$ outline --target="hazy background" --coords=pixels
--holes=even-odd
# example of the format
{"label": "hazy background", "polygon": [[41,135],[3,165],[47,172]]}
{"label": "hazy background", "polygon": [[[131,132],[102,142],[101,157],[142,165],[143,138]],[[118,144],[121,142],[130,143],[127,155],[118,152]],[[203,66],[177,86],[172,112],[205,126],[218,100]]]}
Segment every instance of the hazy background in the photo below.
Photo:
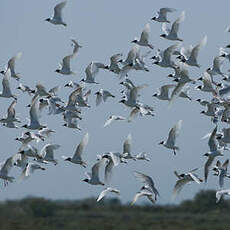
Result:
{"label": "hazy background", "polygon": [[[99,186],[91,186],[81,181],[85,176],[85,171],[89,171],[96,158],[96,154],[108,151],[122,151],[123,141],[130,132],[133,138],[132,150],[134,154],[146,150],[152,162],[130,161],[128,165],[119,165],[114,171],[111,185],[121,190],[121,198],[123,202],[130,201],[141,186],[133,175],[134,169],[152,176],[160,193],[159,203],[171,203],[172,190],[176,180],[173,170],[183,172],[204,165],[206,158],[202,156],[208,149],[207,140],[203,141],[199,139],[214,127],[209,118],[199,113],[203,108],[194,100],[200,97],[210,99],[210,95],[192,90],[191,95],[193,102],[180,98],[168,109],[168,103],[152,98],[152,94],[162,85],[171,82],[166,76],[173,71],[153,65],[147,60],[151,72],[130,72],[129,77],[136,84],[146,83],[150,85],[142,91],[140,100],[145,103],[154,106],[156,114],[154,118],[149,117],[139,118],[130,123],[124,121],[112,123],[109,127],[103,128],[104,121],[112,114],[128,116],[129,110],[119,103],[121,86],[115,74],[101,70],[96,79],[102,84],[95,86],[89,86],[94,94],[100,88],[108,89],[117,97],[95,108],[95,97],[92,93],[89,100],[90,109],[83,109],[83,119],[80,123],[81,132],[63,127],[63,121],[61,115],[49,116],[45,110],[42,115],[41,124],[48,124],[49,128],[55,129],[56,133],[44,143],[38,144],[39,150],[46,143],[60,144],[61,148],[57,152],[56,156],[59,160],[58,166],[48,165],[46,171],[38,171],[26,181],[13,183],[6,187],[1,189],[0,200],[20,198],[28,195],[39,196],[55,199],[79,199],[97,195],[103,188]],[[149,22],[151,26],[151,42],[155,48],[151,55],[155,54],[156,48],[166,48],[175,43],[158,37],[162,34],[161,24],[150,20],[161,7],[171,7],[176,8],[177,12],[169,14],[169,20],[174,21],[184,9],[186,13],[185,21],[181,24],[179,32],[185,46],[196,45],[206,34],[208,38],[207,46],[201,50],[199,57],[200,69],[189,67],[192,78],[198,78],[212,63],[213,57],[218,54],[220,46],[224,46],[230,43],[230,34],[224,31],[229,22],[229,1],[212,1],[207,5],[207,1],[156,1],[105,1],[80,1],[68,0],[67,4],[63,11],[63,17],[68,26],[55,26],[43,20],[53,15],[53,7],[61,1],[51,0],[36,1],[28,0],[2,0],[0,10],[1,35],[0,52],[0,67],[4,68],[10,58],[21,51],[24,55],[16,62],[16,71],[22,75],[21,82],[33,87],[38,81],[45,85],[48,89],[57,85],[62,86],[59,95],[66,101],[71,90],[63,88],[64,84],[70,80],[78,81],[85,76],[84,71],[87,65],[92,61],[98,61],[109,65],[109,59],[113,54],[122,52],[125,58],[132,46],[131,42],[135,36],[139,37],[146,23]],[[0,160],[4,160],[11,155],[16,153],[20,144],[13,139],[20,135],[23,129],[18,130],[1,127],[0,136],[1,147]],[[62,58],[72,52],[70,38],[75,38],[83,47],[72,62],[72,69],[78,73],[74,76],[63,76],[54,72]],[[90,140],[83,157],[87,160],[89,166],[86,170],[81,167],[62,160],[60,155],[72,155],[78,143],[86,132],[89,132]],[[160,141],[166,138],[169,130],[179,119],[183,120],[182,129],[177,142],[181,149],[175,157],[170,150],[158,145]],[[23,123],[27,123],[28,110],[25,106],[30,102],[29,96],[15,89],[19,83],[14,79],[10,80],[12,91],[19,96],[16,110]],[[192,197],[199,189],[218,188],[217,178],[210,175],[207,185],[198,185],[194,183],[185,187],[174,203]],[[0,98],[1,107],[0,116],[4,116],[12,99]],[[21,171],[17,168],[10,173],[18,178]],[[228,70],[229,64],[225,61],[224,71]],[[198,173],[203,178],[203,168]],[[230,182],[226,180],[225,188]],[[225,156],[222,160],[228,157],[228,151]],[[142,48],[143,52],[149,49]]]}

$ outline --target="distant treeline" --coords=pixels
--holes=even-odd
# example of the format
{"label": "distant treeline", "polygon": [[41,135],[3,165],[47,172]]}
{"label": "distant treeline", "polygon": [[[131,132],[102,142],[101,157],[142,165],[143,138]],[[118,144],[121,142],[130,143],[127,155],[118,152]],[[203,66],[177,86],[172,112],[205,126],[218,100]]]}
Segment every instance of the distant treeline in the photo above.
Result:
{"label": "distant treeline", "polygon": [[42,198],[36,198],[30,197],[20,200],[10,200],[0,203],[0,230],[39,230],[113,230],[189,230],[230,230],[230,201],[222,199],[217,205],[215,198],[215,191],[209,190],[199,192],[193,200],[187,200],[178,205],[152,205],[150,204],[138,206],[123,205],[118,199],[106,199],[98,203],[92,198],[81,200],[74,200],[70,201],[60,200],[49,200]]}

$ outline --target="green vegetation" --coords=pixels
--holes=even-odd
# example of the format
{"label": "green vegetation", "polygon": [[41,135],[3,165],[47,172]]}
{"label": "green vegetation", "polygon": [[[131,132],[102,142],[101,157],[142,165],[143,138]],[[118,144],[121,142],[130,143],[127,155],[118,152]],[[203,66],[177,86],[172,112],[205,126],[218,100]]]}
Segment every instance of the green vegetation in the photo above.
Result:
{"label": "green vegetation", "polygon": [[202,191],[197,194],[193,200],[187,200],[178,205],[166,205],[162,206],[156,205],[152,206],[148,205],[144,206],[138,206],[122,205],[118,199],[107,199],[99,203],[96,202],[94,198],[77,201],[54,201],[41,198],[27,198],[20,200],[7,201],[0,203],[0,230],[57,230],[123,230],[184,230],[226,230],[230,229],[230,220],[229,216],[230,210],[230,201],[222,199],[217,205],[215,202],[215,191]]}

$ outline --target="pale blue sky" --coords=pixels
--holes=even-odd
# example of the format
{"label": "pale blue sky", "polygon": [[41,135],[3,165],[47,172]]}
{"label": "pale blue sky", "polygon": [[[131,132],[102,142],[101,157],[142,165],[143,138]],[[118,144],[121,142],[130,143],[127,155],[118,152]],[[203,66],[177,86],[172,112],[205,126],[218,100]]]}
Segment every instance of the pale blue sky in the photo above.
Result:
{"label": "pale blue sky", "polygon": [[[63,11],[63,17],[68,26],[55,26],[43,20],[53,15],[53,7],[61,1],[51,0],[36,1],[28,0],[2,0],[0,10],[1,41],[0,46],[0,68],[4,68],[9,58],[21,51],[24,55],[16,62],[16,69],[22,76],[21,82],[34,87],[37,82],[41,82],[48,88],[58,85],[62,86],[59,94],[65,101],[72,90],[63,88],[64,84],[70,80],[78,81],[84,77],[84,70],[91,61],[98,61],[109,65],[109,59],[113,54],[121,52],[126,57],[127,53],[132,46],[131,41],[139,35],[148,21],[151,26],[151,42],[155,47],[152,55],[157,48],[165,48],[175,43],[158,37],[162,33],[161,24],[150,20],[160,7],[172,7],[178,10],[168,16],[172,22],[184,11],[186,12],[185,20],[180,27],[180,35],[183,39],[186,47],[197,44],[204,36],[208,36],[207,46],[200,51],[199,61],[202,65],[201,69],[189,68],[192,77],[197,78],[201,76],[204,70],[212,64],[213,57],[218,54],[219,47],[230,43],[230,34],[224,31],[229,22],[229,1],[210,1],[207,10],[207,1],[123,1],[92,1],[88,0],[80,1],[68,0],[67,4]],[[203,109],[196,101],[190,102],[179,98],[170,109],[167,102],[158,101],[150,96],[162,85],[171,82],[166,76],[172,71],[155,66],[148,60],[150,72],[133,72],[129,75],[135,84],[150,84],[142,91],[141,101],[154,106],[156,114],[154,118],[147,117],[138,118],[131,123],[123,122],[112,123],[108,128],[103,128],[104,121],[112,114],[126,116],[130,113],[123,105],[119,104],[121,87],[118,80],[114,74],[107,71],[100,71],[96,79],[102,84],[90,87],[94,93],[101,88],[110,90],[117,97],[96,108],[95,98],[92,94],[89,102],[92,107],[83,111],[83,120],[79,123],[82,128],[82,132],[62,127],[63,121],[61,116],[47,116],[47,110],[43,112],[41,121],[57,131],[52,138],[38,145],[39,149],[47,142],[62,145],[57,154],[60,163],[56,166],[51,165],[47,167],[47,171],[38,171],[25,182],[11,184],[6,188],[2,188],[0,194],[0,200],[20,198],[28,195],[39,196],[56,199],[77,199],[95,196],[103,189],[99,186],[91,186],[81,181],[85,176],[85,171],[89,171],[96,158],[96,154],[108,151],[121,151],[123,142],[127,135],[131,133],[133,138],[132,153],[148,152],[152,162],[131,162],[127,165],[121,165],[114,169],[112,185],[121,190],[121,200],[125,202],[130,201],[141,186],[133,176],[134,169],[152,176],[161,195],[158,203],[166,203],[171,202],[171,193],[177,177],[172,173],[176,169],[181,172],[204,165],[206,158],[201,155],[208,151],[207,140],[201,142],[200,138],[214,127],[209,118],[199,114]],[[61,160],[61,155],[72,155],[76,145],[87,131],[90,136],[89,143],[84,154],[89,166],[86,170],[78,165],[69,164]],[[20,145],[13,139],[22,133],[22,129],[14,130],[1,127],[0,135],[1,143],[1,162],[5,159],[16,152]],[[74,76],[63,76],[54,72],[62,58],[72,52],[70,38],[75,38],[83,46],[78,55],[72,62],[72,67],[78,74]],[[169,129],[180,119],[184,120],[177,143],[181,150],[175,157],[170,150],[158,145],[161,140],[167,137]],[[201,189],[217,189],[217,179],[210,176],[208,184],[199,186],[195,184],[187,185],[175,202],[194,197],[195,193]],[[12,89],[18,96],[18,102],[16,110],[23,123],[27,122],[25,118],[28,114],[28,109],[24,107],[30,102],[30,97],[16,90],[18,82],[11,78]],[[4,116],[12,99],[0,98],[1,106],[0,116]],[[194,100],[200,97],[210,99],[209,95],[192,90],[191,96]],[[20,173],[19,169],[14,169],[11,174],[16,176]],[[229,68],[226,60],[224,71]],[[203,177],[203,169],[198,173]],[[226,179],[226,188],[230,184]],[[228,157],[228,152],[222,160]],[[147,51],[146,47],[141,50]]]}

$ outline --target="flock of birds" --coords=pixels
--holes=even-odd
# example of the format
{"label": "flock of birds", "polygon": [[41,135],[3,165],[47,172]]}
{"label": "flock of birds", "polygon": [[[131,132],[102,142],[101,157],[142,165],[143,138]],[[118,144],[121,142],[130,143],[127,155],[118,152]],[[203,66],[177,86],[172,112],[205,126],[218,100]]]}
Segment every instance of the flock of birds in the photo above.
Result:
{"label": "flock of birds", "polygon": [[[29,107],[29,123],[19,127],[15,124],[21,123],[20,119],[16,116],[15,107],[17,103],[17,96],[13,94],[10,85],[11,79],[21,81],[21,76],[15,71],[15,63],[23,55],[20,53],[10,59],[5,70],[1,71],[3,75],[2,84],[3,88],[0,97],[13,99],[4,118],[0,119],[0,123],[7,128],[26,128],[21,136],[14,139],[21,143],[18,152],[0,164],[0,177],[6,185],[16,179],[9,175],[12,167],[18,167],[22,170],[20,179],[26,179],[36,170],[45,170],[43,165],[52,163],[55,165],[59,162],[55,158],[55,151],[61,146],[57,144],[46,144],[40,151],[30,143],[44,141],[56,131],[39,122],[43,109],[48,108],[48,114],[52,116],[60,114],[65,122],[64,127],[81,130],[79,123],[82,119],[83,109],[92,107],[88,104],[88,99],[93,93],[87,87],[97,84],[96,77],[100,71],[109,71],[115,74],[123,88],[120,102],[131,111],[127,117],[112,115],[105,121],[104,128],[113,122],[125,120],[129,123],[138,116],[155,116],[153,107],[144,103],[139,100],[142,91],[148,84],[136,85],[128,77],[131,71],[150,71],[145,61],[155,47],[150,42],[150,24],[147,22],[139,38],[133,40],[134,45],[124,60],[121,53],[111,56],[109,65],[93,61],[86,67],[85,72],[86,77],[78,82],[69,81],[64,87],[72,88],[67,104],[58,95],[59,85],[48,90],[41,83],[37,83],[35,90],[22,83],[16,88],[32,97]],[[208,157],[204,167],[204,180],[195,173],[201,167],[182,173],[174,172],[177,178],[173,191],[174,199],[186,184],[207,182],[209,172],[213,171],[213,175],[219,177],[219,189],[216,193],[217,203],[224,194],[230,194],[230,190],[223,190],[225,179],[230,177],[227,170],[229,163],[229,158],[223,164],[218,160],[214,166],[214,162],[217,157],[223,156],[223,152],[229,150],[227,146],[230,142],[230,128],[224,128],[219,132],[216,125],[220,122],[230,124],[230,98],[226,97],[230,90],[230,86],[226,86],[223,82],[230,82],[230,77],[221,71],[221,66],[225,60],[230,61],[230,54],[224,48],[220,48],[220,53],[213,59],[213,66],[207,69],[200,79],[192,79],[189,75],[189,68],[195,67],[199,69],[198,56],[200,51],[207,43],[207,35],[196,45],[188,48],[182,47],[182,40],[178,35],[180,24],[185,20],[185,11],[172,23],[168,19],[168,15],[177,11],[172,8],[161,8],[156,16],[151,19],[151,22],[162,23],[163,34],[159,37],[177,42],[163,50],[157,49],[155,56],[149,58],[159,67],[171,69],[175,72],[168,75],[169,79],[172,79],[173,83],[161,86],[158,92],[153,94],[154,98],[165,101],[169,101],[170,105],[179,97],[192,101],[188,93],[191,86],[202,80],[203,84],[194,88],[212,96],[210,101],[200,99],[195,100],[205,108],[201,113],[209,117],[215,125],[213,131],[205,136],[208,140],[209,151],[203,155]],[[123,152],[107,152],[97,156],[96,162],[92,167],[91,172],[86,174],[87,178],[82,181],[92,185],[102,185],[107,187],[99,194],[97,202],[109,193],[121,194],[119,190],[110,186],[113,168],[121,164],[126,164],[131,160],[137,161],[139,160],[150,161],[145,151],[133,156],[131,149],[132,137],[129,133],[123,144]],[[141,172],[135,171],[134,175],[143,185],[133,198],[132,205],[141,197],[146,197],[154,204],[157,200],[159,193],[151,177]],[[74,164],[79,164],[86,169],[87,163],[84,158],[84,152],[89,140],[89,134],[85,133],[72,156],[63,156],[64,161],[68,161]],[[55,72],[62,75],[70,75],[74,74],[71,68],[71,61],[76,57],[81,46],[76,40],[72,40],[73,52],[69,55],[64,57],[60,66]],[[172,151],[175,156],[179,148],[176,144],[176,140],[182,125],[182,120],[179,120],[170,130],[166,140],[159,143]],[[67,26],[62,17],[62,12],[67,2],[65,1],[56,5],[54,9],[54,16],[45,20],[55,25]],[[97,106],[108,100],[112,100],[115,96],[106,89],[101,89],[94,93]],[[100,179],[99,170],[105,166],[104,182]],[[149,49],[147,53],[141,53],[141,46]],[[223,78],[221,82],[213,78],[217,75]]]}

